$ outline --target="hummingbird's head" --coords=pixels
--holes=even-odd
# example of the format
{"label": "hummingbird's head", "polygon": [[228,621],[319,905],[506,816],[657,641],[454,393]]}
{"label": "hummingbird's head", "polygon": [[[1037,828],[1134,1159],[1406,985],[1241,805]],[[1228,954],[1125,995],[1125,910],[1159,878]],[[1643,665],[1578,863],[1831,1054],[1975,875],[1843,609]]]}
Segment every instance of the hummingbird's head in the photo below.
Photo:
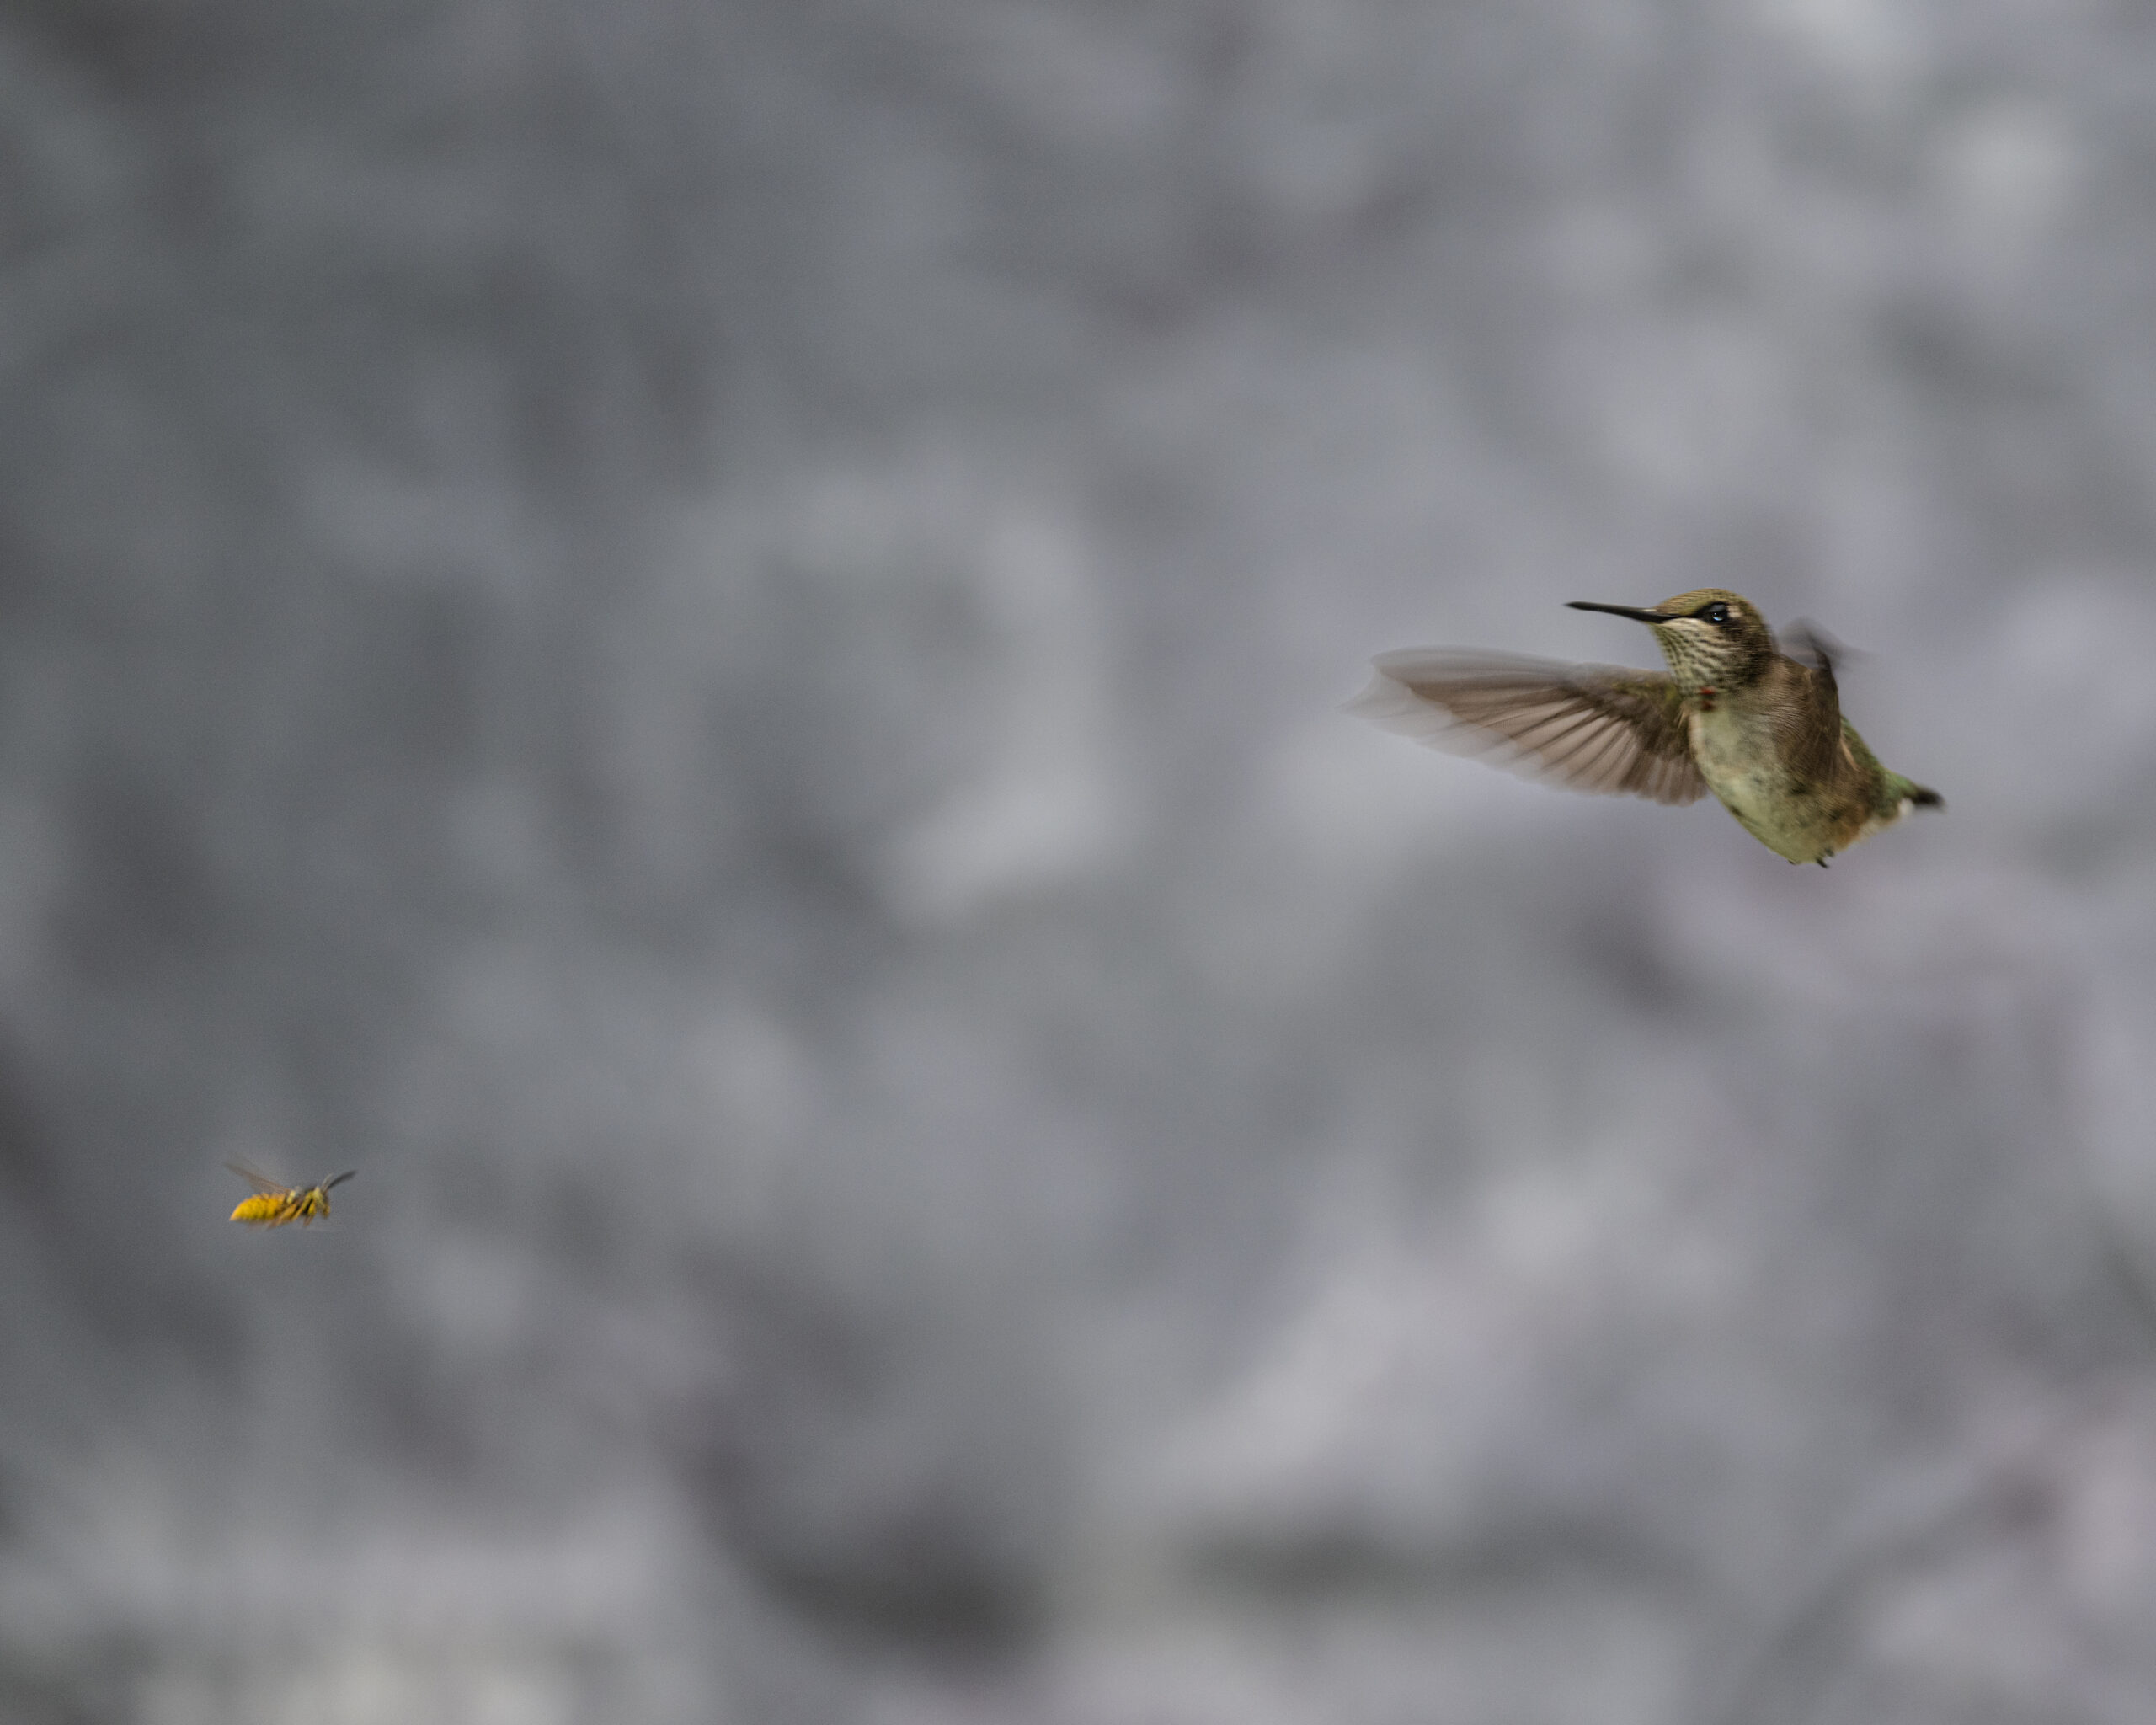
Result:
{"label": "hummingbird's head", "polygon": [[1742,596],[1727,590],[1704,589],[1677,595],[1648,609],[1586,601],[1572,601],[1572,608],[1604,611],[1633,618],[1650,625],[1678,685],[1689,691],[1705,687],[1742,687],[1759,679],[1777,651],[1774,638],[1758,610]]}

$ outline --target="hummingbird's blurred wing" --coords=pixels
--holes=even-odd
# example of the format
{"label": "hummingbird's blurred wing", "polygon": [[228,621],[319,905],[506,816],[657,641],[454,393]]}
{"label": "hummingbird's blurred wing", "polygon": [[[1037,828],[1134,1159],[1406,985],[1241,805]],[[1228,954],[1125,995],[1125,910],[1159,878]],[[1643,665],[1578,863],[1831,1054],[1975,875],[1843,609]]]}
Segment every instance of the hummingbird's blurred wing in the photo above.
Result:
{"label": "hummingbird's blurred wing", "polygon": [[1863,775],[1863,770],[1846,748],[1832,651],[1807,630],[1806,645],[1817,654],[1816,664],[1806,665],[1785,656],[1769,666],[1766,680],[1770,689],[1791,688],[1791,697],[1772,702],[1778,754],[1797,783],[1805,787],[1829,788],[1846,774]]}
{"label": "hummingbird's blurred wing", "polygon": [[1449,752],[1487,757],[1525,775],[1583,792],[1636,794],[1671,805],[1689,804],[1705,793],[1706,786],[1693,762],[1679,692],[1668,676],[1634,668],[1582,665],[1464,649],[1427,649],[1386,654],[1374,661],[1377,676],[1348,709],[1384,727]]}

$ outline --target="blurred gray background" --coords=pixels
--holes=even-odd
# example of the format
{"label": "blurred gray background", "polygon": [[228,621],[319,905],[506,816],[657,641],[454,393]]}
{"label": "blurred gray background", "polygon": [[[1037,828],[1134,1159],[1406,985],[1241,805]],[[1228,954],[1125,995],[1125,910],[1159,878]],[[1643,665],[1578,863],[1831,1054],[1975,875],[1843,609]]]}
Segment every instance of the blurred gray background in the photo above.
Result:
{"label": "blurred gray background", "polygon": [[[13,0],[0,24],[0,1712],[39,1725],[2144,1725],[2156,1712],[2156,21],[2139,6],[1896,0]],[[1390,738],[1340,713],[1372,651],[1433,641],[1652,663],[1645,631],[1559,608],[1713,584],[1865,648],[1844,696],[1880,755],[1951,804],[1820,870],[1786,867],[1720,811],[1563,796]],[[356,1167],[328,1231],[237,1229],[230,1156],[307,1179]]]}

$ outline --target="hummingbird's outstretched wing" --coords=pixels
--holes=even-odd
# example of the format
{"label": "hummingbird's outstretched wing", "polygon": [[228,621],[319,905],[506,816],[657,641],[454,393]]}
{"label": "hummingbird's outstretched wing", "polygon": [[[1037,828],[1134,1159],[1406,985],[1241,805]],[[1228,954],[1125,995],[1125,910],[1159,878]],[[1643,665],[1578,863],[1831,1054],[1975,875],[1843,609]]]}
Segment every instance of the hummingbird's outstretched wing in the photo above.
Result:
{"label": "hummingbird's outstretched wing", "polygon": [[1389,653],[1374,661],[1377,675],[1349,709],[1384,727],[1451,753],[1487,756],[1524,774],[1583,792],[1636,794],[1668,804],[1688,804],[1705,793],[1706,787],[1693,762],[1679,692],[1668,676],[1636,668],[1582,665],[1462,649],[1430,649]]}

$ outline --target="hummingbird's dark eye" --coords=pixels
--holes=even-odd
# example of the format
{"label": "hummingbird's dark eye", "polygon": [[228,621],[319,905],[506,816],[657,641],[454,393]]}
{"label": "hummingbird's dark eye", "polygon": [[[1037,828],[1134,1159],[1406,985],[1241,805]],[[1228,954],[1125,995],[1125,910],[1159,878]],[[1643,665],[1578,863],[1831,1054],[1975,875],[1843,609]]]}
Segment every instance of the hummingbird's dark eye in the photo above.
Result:
{"label": "hummingbird's dark eye", "polygon": [[1716,625],[1726,625],[1732,620],[1729,606],[1725,602],[1716,601],[1706,606],[1695,614],[1698,617]]}

